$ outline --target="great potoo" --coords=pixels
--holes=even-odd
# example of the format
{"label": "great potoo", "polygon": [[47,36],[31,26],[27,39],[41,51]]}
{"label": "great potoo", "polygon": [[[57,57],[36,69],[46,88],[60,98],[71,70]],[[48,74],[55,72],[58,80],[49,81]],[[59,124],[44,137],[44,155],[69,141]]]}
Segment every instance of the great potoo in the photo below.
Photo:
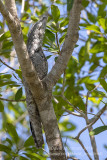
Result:
{"label": "great potoo", "polygon": [[[30,31],[28,35],[27,46],[28,51],[29,55],[30,58],[40,79],[42,80],[47,74],[48,70],[48,66],[47,61],[43,52],[42,47],[43,40],[46,26],[47,18],[47,16],[43,16],[38,22],[34,24]],[[28,110],[30,122],[30,126],[33,138],[34,138],[35,144],[37,148],[38,148],[42,147],[43,142],[44,144],[42,132],[41,119],[39,114],[38,107],[35,101],[27,83],[26,82],[24,78],[24,83],[26,95],[27,108]]]}

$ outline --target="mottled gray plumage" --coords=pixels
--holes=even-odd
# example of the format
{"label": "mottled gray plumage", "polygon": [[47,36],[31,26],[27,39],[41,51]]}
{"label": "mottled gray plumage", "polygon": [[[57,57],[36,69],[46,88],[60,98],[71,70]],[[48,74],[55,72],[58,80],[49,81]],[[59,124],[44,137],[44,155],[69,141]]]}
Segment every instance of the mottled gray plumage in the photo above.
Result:
{"label": "mottled gray plumage", "polygon": [[[40,79],[42,80],[47,74],[48,70],[48,66],[47,61],[43,52],[42,48],[42,44],[45,31],[46,26],[47,16],[43,16],[38,22],[34,24],[30,31],[28,35],[27,47],[30,58]],[[39,114],[38,107],[29,88],[27,84],[24,79],[24,84],[25,88],[26,96],[27,107],[29,115],[30,122],[30,126],[33,138],[34,138],[35,144],[37,148],[43,147],[42,146],[43,142],[44,143],[43,139],[42,130],[41,119]]]}

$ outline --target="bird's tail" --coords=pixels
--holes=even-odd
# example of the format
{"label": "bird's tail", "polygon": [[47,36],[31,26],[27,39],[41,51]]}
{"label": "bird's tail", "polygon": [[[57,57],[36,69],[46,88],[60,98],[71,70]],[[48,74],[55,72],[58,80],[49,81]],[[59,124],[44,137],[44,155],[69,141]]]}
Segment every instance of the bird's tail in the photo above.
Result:
{"label": "bird's tail", "polygon": [[30,91],[28,86],[26,82],[25,81],[24,79],[24,84],[25,88],[26,96],[27,107],[30,121],[30,126],[32,134],[33,137],[35,142],[36,148],[42,148],[43,143],[44,144],[42,132],[42,127],[41,120],[37,106],[37,104],[36,104],[34,99],[33,98],[31,91]]}

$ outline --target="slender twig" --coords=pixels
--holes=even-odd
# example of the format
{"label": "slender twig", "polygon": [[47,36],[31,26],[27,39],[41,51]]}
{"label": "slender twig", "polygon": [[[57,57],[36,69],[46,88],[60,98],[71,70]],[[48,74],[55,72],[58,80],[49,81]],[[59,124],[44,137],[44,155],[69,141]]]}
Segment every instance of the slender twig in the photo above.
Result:
{"label": "slender twig", "polygon": [[27,111],[23,113],[18,119],[13,122],[13,125],[15,125],[19,122],[25,118],[28,113]]}
{"label": "slender twig", "polygon": [[91,123],[89,124],[81,130],[75,138],[76,139],[78,139],[83,132],[88,128],[94,124],[95,123]]}
{"label": "slender twig", "polygon": [[70,159],[75,160],[80,160],[72,156],[67,156],[67,159],[68,159],[72,160]]}
{"label": "slender twig", "polygon": [[4,62],[0,59],[1,64],[2,63],[9,68],[14,71],[16,71],[16,70]]}
{"label": "slender twig", "polygon": [[107,106],[106,104],[93,118],[89,119],[89,123],[94,122],[95,123],[100,117],[102,113],[106,110]]}
{"label": "slender twig", "polygon": [[[95,97],[93,98],[99,98],[99,96],[91,96],[89,97],[91,98]],[[102,98],[107,98],[106,94],[105,96],[100,96]],[[86,95],[82,94],[80,94],[81,96],[86,97]]]}
{"label": "slender twig", "polygon": [[59,102],[53,95],[52,97],[53,99],[56,104],[60,103]]}
{"label": "slender twig", "polygon": [[77,108],[72,104],[71,104],[65,96],[61,96],[65,102],[66,102],[71,106],[73,106],[71,107],[82,115],[82,117],[86,118],[85,117],[85,114],[80,110]]}
{"label": "slender twig", "polygon": [[58,35],[56,31],[56,40],[59,51],[59,56],[61,54],[60,47],[58,39]]}
{"label": "slender twig", "polygon": [[92,160],[92,159],[89,154],[85,147],[80,139],[77,139],[79,143],[87,155],[90,160]]}
{"label": "slender twig", "polygon": [[95,123],[97,123],[95,122],[99,119],[99,115],[100,117],[102,113],[106,110],[107,106],[106,105],[96,114],[98,115],[94,117],[96,118],[92,118],[91,122],[85,127],[81,130],[75,138],[76,139],[78,139],[83,132],[88,128],[90,127]]}
{"label": "slender twig", "polygon": [[[99,120],[100,119],[103,125],[105,125],[105,124],[100,116]],[[97,114],[90,113],[86,113],[91,115],[95,115]]]}
{"label": "slender twig", "polygon": [[87,92],[86,101],[85,108],[85,112],[87,118],[87,112],[88,102],[89,92]]}
{"label": "slender twig", "polygon": [[103,125],[105,126],[106,125],[100,116],[100,119]]}
{"label": "slender twig", "polygon": [[22,3],[21,14],[24,13],[24,12],[25,0],[22,0]]}
{"label": "slender twig", "polygon": [[[92,148],[93,150],[94,159],[97,160],[99,160],[99,155],[98,154],[96,142],[95,137],[96,136],[92,135],[89,134],[90,139]],[[88,132],[90,133],[93,129],[92,124],[89,128],[88,126]]]}
{"label": "slender twig", "polygon": [[90,91],[89,90],[89,94],[93,92],[95,90],[101,85],[99,84],[95,86],[95,88]]}
{"label": "slender twig", "polygon": [[26,99],[15,100],[2,98],[0,96],[0,100],[4,101],[17,102],[26,101]]}
{"label": "slender twig", "polygon": [[49,153],[43,148],[42,149],[49,157]]}
{"label": "slender twig", "polygon": [[64,70],[63,77],[63,85],[62,83],[63,87],[62,85],[62,91],[61,92],[63,96],[64,94],[65,82],[66,81],[65,76],[65,72]]}
{"label": "slender twig", "polygon": [[62,108],[64,111],[69,113],[70,114],[75,115],[73,116],[83,117],[81,114],[73,112],[67,109],[64,108],[66,107],[62,107]]}
{"label": "slender twig", "polygon": [[[92,126],[95,122],[96,124],[96,122],[100,117],[102,113],[106,110],[107,106],[106,105],[96,114],[98,115],[93,116],[95,117],[91,119],[91,121],[88,120],[90,122],[86,127],[82,129],[74,139],[80,140],[79,139],[80,135],[87,129],[89,130],[89,132],[93,130]],[[90,137],[93,150],[95,160],[99,159],[98,152],[97,154],[97,149],[96,145],[95,138],[94,136],[89,135]],[[84,151],[86,152],[85,149]],[[87,120],[85,121],[87,122]]]}
{"label": "slender twig", "polygon": [[[100,118],[98,116],[98,119],[92,119],[92,121],[88,119],[87,115],[87,111],[88,101],[89,94],[98,88],[100,84],[99,84],[95,86],[95,88],[90,91],[88,91],[86,98],[86,106],[85,110],[86,114],[86,118],[85,118],[87,126],[79,132],[77,139],[80,135],[80,134],[88,128],[88,132],[90,133],[93,129],[92,125]],[[97,147],[95,139],[95,137],[96,136],[92,135],[89,134],[90,139],[92,147],[95,160],[99,160],[99,156],[97,151]]]}

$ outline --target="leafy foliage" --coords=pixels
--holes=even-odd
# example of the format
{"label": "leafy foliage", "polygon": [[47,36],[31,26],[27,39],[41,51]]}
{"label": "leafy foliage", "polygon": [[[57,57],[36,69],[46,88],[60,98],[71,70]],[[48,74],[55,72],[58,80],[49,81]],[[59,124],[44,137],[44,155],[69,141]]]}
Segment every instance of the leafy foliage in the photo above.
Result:
{"label": "leafy foliage", "polygon": [[96,135],[102,132],[107,130],[107,126],[101,126],[97,128],[96,128],[92,131],[89,133],[92,135]]}
{"label": "leafy foliage", "polygon": [[[81,15],[80,28],[80,37],[78,42],[70,59],[66,69],[56,85],[53,89],[53,103],[55,111],[63,139],[67,136],[69,139],[73,139],[68,135],[75,130],[77,126],[71,121],[71,117],[67,119],[64,119],[65,112],[62,108],[63,106],[70,111],[74,111],[74,108],[79,109],[85,113],[86,100],[88,91],[90,93],[88,99],[89,104],[88,107],[89,112],[91,113],[95,106],[98,110],[102,104],[106,100],[107,96],[106,94],[107,90],[107,22],[106,11],[107,1],[105,0],[104,1],[100,0],[99,3],[95,1],[82,0],[83,10],[85,7],[85,13]],[[24,89],[22,83],[22,75],[18,61],[15,53],[13,53],[14,49],[13,43],[11,38],[11,34],[7,28],[7,24],[2,17],[0,20],[0,55],[2,60],[7,64],[13,66],[14,70],[11,69],[6,66],[0,61],[1,72],[0,75],[0,98],[10,99],[6,102],[0,99],[0,117],[2,116],[1,138],[0,151],[2,151],[2,158],[8,160],[12,159],[17,158],[21,160],[38,159],[46,160],[48,155],[41,149],[39,150],[35,149],[35,145],[33,140],[29,131],[29,126],[28,117],[26,113],[26,105],[24,101],[21,102],[20,100],[25,99],[25,94]],[[21,24],[24,40],[26,42],[29,28],[31,27],[30,20],[34,23],[38,21],[39,17],[44,14],[48,7],[46,6],[51,6],[51,11],[49,11],[50,15],[49,14],[48,20],[43,46],[44,51],[46,54],[49,64],[53,64],[59,55],[66,36],[69,20],[68,16],[73,4],[73,0],[64,0],[66,1],[57,0],[51,5],[50,2],[44,3],[41,1],[37,1],[33,3],[31,0],[25,2],[24,13],[20,14],[21,5],[22,1],[18,0],[16,2]],[[106,130],[107,128],[106,126],[102,126],[93,130],[95,135],[96,135]],[[69,145],[66,146],[69,148]],[[66,100],[63,98],[64,96]]]}

